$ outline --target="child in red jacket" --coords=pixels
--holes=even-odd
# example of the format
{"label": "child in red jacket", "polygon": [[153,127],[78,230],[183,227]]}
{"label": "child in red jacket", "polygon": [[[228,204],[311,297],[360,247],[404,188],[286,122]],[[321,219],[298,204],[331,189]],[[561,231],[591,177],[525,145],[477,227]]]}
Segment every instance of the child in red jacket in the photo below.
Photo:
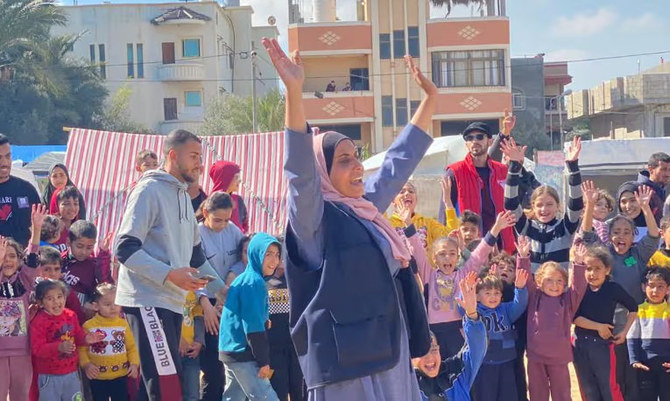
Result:
{"label": "child in red jacket", "polygon": [[33,369],[38,376],[39,396],[39,401],[45,401],[69,399],[78,399],[81,395],[81,385],[78,373],[78,358],[77,347],[91,344],[104,340],[99,333],[93,333],[85,334],[78,322],[75,313],[65,307],[65,301],[67,294],[67,288],[63,282],[46,279],[37,284],[35,291],[35,297],[41,308],[31,323],[30,337],[31,341],[31,347],[34,363]]}

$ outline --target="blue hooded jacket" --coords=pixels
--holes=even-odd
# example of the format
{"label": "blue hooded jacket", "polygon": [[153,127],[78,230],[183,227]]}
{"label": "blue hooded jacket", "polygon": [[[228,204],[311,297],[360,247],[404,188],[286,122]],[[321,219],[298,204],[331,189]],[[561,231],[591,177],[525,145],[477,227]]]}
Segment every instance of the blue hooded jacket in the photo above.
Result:
{"label": "blue hooded jacket", "polygon": [[261,367],[269,363],[269,349],[266,331],[266,323],[269,318],[269,311],[268,294],[265,281],[262,274],[262,267],[266,252],[272,244],[280,245],[276,238],[264,233],[254,235],[248,246],[248,263],[246,269],[231,283],[221,318],[219,340],[220,359],[225,362],[234,361],[238,362],[256,360]]}

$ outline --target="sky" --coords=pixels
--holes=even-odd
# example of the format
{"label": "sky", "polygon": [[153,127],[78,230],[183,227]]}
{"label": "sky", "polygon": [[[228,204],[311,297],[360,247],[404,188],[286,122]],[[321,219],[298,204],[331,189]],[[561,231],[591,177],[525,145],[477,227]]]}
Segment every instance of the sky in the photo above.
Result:
{"label": "sky", "polygon": [[[670,0],[640,0],[636,1],[612,0],[507,0],[507,13],[511,22],[511,57],[530,57],[543,52],[547,61],[568,61],[656,52],[666,52],[659,55],[637,56],[595,61],[577,61],[569,63],[569,72],[573,77],[573,82],[568,88],[575,90],[593,87],[604,81],[620,76],[636,74],[639,68],[644,70],[658,65],[662,56],[670,63],[670,24],[667,19],[670,14]],[[269,16],[275,16],[280,34],[280,42],[286,48],[288,17],[288,0],[240,0],[241,5],[251,5],[254,9],[253,24],[265,25]],[[337,16],[342,20],[355,20],[355,0],[337,0]],[[451,15],[458,16],[470,16],[470,8],[458,5]],[[304,7],[303,16],[311,16],[311,0],[298,0]],[[444,18],[445,10],[431,9],[431,18]],[[113,3],[162,2],[154,0],[118,0]],[[79,4],[101,3],[101,0],[79,0]],[[70,0],[63,0],[67,5]]]}

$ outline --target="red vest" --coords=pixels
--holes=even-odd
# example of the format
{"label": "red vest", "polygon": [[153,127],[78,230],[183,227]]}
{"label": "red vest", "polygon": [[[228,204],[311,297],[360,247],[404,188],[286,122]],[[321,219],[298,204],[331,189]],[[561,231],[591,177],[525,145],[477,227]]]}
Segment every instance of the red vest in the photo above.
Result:
{"label": "red vest", "polygon": [[[465,210],[469,210],[481,215],[482,202],[481,197],[481,192],[484,187],[484,183],[477,172],[470,154],[467,154],[464,160],[452,164],[447,168],[453,171],[456,181],[458,197],[458,205],[461,215]],[[489,158],[488,161],[488,167],[490,171],[489,180],[490,193],[496,210],[496,215],[504,210],[504,188],[508,170],[506,166]],[[507,228],[501,234],[504,248],[508,253],[513,254],[515,250],[515,240],[512,228]]]}

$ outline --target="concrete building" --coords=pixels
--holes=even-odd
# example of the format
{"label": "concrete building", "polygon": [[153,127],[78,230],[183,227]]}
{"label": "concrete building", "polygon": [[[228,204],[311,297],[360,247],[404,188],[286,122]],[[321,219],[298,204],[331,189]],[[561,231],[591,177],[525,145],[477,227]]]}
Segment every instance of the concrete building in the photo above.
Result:
{"label": "concrete building", "polygon": [[572,82],[572,76],[569,75],[567,62],[547,62],[544,66],[545,98],[545,121],[547,134],[552,138],[554,146],[560,148],[561,135],[560,126],[561,120],[563,123],[563,130],[566,130],[565,126],[568,121],[564,94],[566,91],[566,86]]}
{"label": "concrete building", "polygon": [[[430,75],[439,88],[437,109],[433,119],[432,136],[457,135],[471,121],[482,120],[491,124],[494,130],[498,128],[505,109],[511,109],[511,84],[509,20],[505,15],[505,0],[487,1],[476,15],[468,18],[430,18],[429,0],[371,0],[356,2],[358,21],[337,21],[335,0],[313,0],[311,23],[300,23],[308,19],[300,9],[300,2],[288,0],[293,21],[288,30],[289,50],[300,49],[304,61],[306,77],[304,99],[308,119],[323,129],[335,129],[369,146],[374,153],[384,150],[409,120],[412,113],[420,103],[421,91],[413,82],[404,65],[402,58],[407,53],[416,58],[421,70]],[[331,81],[336,85],[336,91],[325,91]],[[342,90],[348,82],[352,90]]]}
{"label": "concrete building", "polygon": [[572,120],[584,119],[588,121],[593,138],[628,139],[648,137],[665,137],[670,136],[670,64],[665,63],[636,75],[619,77],[606,81],[591,89],[576,91],[566,98],[568,118]]}
{"label": "concrete building", "polygon": [[[197,132],[202,124],[206,105],[215,97],[225,93],[249,97],[252,89],[252,48],[261,49],[260,41],[263,36],[276,37],[279,31],[273,26],[252,26],[251,21],[253,10],[250,6],[224,6],[212,1],[188,3],[124,4],[104,4],[73,6],[62,6],[69,20],[65,26],[53,28],[55,34],[84,33],[73,49],[74,55],[97,65],[111,94],[125,84],[132,90],[129,109],[133,120],[153,130],[164,133],[176,128],[182,128]],[[278,87],[277,75],[264,51],[258,51],[256,63],[256,87],[259,95]],[[240,4],[233,1],[226,4]]]}
{"label": "concrete building", "polygon": [[511,70],[512,102],[514,114],[517,118],[516,128],[540,135],[545,135],[545,90],[544,63],[542,55],[530,58],[515,58],[511,59]]}

